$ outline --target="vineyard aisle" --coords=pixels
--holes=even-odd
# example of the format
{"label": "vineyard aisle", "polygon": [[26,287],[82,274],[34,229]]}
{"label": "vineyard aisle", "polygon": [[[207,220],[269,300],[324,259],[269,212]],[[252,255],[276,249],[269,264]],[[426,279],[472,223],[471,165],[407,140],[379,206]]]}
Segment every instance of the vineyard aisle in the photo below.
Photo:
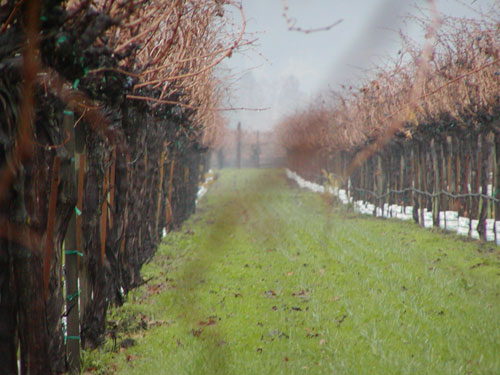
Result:
{"label": "vineyard aisle", "polygon": [[498,247],[470,242],[436,231],[423,230],[415,224],[361,217],[333,205],[324,197],[303,191],[287,181],[283,170],[224,170],[200,203],[197,213],[178,231],[168,235],[152,262],[143,268],[143,277],[149,282],[130,294],[124,307],[111,312],[109,341],[100,353],[87,353],[84,359],[85,373],[150,374],[349,374],[441,374],[500,374],[500,253]]}

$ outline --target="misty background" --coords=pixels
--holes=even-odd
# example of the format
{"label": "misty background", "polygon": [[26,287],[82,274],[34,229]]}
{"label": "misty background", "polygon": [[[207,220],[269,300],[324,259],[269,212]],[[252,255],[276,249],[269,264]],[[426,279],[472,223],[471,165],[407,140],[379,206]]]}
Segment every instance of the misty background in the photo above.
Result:
{"label": "misty background", "polygon": [[[342,19],[340,24],[327,31],[308,33],[290,31],[283,13],[285,3],[281,0],[242,0],[247,22],[248,39],[258,38],[254,46],[246,47],[226,61],[222,69],[230,71],[236,81],[227,99],[227,105],[251,109],[270,108],[262,111],[242,110],[227,112],[229,127],[234,129],[239,121],[245,130],[268,131],[283,117],[305,107],[321,93],[337,89],[342,85],[355,85],[366,78],[370,68],[387,64],[390,57],[394,57],[401,45],[399,31],[422,43],[424,32],[416,23],[413,16],[428,16],[428,1],[384,0],[287,0],[289,18],[295,20],[297,28],[308,29],[324,27]],[[478,18],[499,0],[435,0],[439,11],[443,15]]]}

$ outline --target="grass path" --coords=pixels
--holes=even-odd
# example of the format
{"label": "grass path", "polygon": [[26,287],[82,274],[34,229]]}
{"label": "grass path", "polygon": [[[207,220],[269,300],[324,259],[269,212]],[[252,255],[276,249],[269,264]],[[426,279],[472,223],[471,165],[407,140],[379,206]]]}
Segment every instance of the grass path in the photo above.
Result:
{"label": "grass path", "polygon": [[450,235],[422,229],[414,224],[362,217],[325,203],[325,198],[302,191],[288,184],[283,171],[267,170],[263,171],[224,171],[201,202],[198,213],[187,222],[179,232],[169,234],[154,260],[144,268],[144,278],[151,278],[148,284],[131,293],[128,302],[109,317],[119,331],[118,344],[134,341],[136,345],[114,352],[110,341],[102,352],[89,354],[84,361],[92,374],[105,371],[121,374],[381,374],[500,374],[500,253],[498,248],[465,241]]}

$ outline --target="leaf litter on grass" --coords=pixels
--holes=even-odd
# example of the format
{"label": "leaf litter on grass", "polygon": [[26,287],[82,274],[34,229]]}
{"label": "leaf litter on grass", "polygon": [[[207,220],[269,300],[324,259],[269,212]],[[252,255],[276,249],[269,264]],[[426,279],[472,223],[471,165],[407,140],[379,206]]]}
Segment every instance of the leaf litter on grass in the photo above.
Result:
{"label": "leaf litter on grass", "polygon": [[[349,216],[349,221],[339,208],[329,209],[320,197],[285,187],[282,171],[224,171],[218,181],[218,189],[208,193],[202,202],[203,210],[178,233],[171,233],[157,255],[162,264],[163,280],[175,288],[162,287],[153,279],[142,300],[152,321],[176,322],[150,327],[134,346],[123,351],[134,360],[114,363],[119,374],[304,374],[458,374],[497,374],[500,368],[500,312],[498,298],[499,276],[489,259],[495,256],[481,254],[478,260],[474,245],[435,233],[425,233],[413,225]],[[249,185],[244,186],[238,174],[246,174]]]}

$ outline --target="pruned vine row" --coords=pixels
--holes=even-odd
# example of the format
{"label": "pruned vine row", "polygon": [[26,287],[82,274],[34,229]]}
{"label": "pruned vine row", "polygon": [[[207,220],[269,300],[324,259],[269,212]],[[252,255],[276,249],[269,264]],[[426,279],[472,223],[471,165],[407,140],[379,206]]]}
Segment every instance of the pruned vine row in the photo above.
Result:
{"label": "pruned vine row", "polygon": [[279,128],[283,145],[287,148],[289,168],[311,181],[328,182],[328,176],[336,176],[335,183],[350,191],[355,201],[365,201],[382,210],[385,204],[412,207],[415,220],[425,225],[424,212],[432,213],[435,226],[439,225],[439,212],[456,211],[460,215],[477,221],[477,227],[471,229],[471,233],[477,229],[481,238],[486,239],[486,219],[493,219],[499,224],[500,210],[500,69],[499,9],[497,5],[481,20],[446,18],[433,22],[420,21],[426,25],[439,24],[428,30],[427,47],[419,48],[403,35],[403,45],[393,66],[371,72],[370,77],[360,88],[346,87],[342,93],[332,93],[303,111],[292,115],[282,121]]}
{"label": "pruned vine row", "polygon": [[[3,374],[17,374],[17,356],[19,347],[21,374],[59,374],[78,367],[78,350],[80,346],[92,348],[101,344],[105,334],[105,316],[109,304],[120,304],[128,291],[142,282],[139,273],[141,266],[153,256],[163,231],[179,226],[194,210],[198,185],[207,167],[207,149],[219,141],[224,125],[219,103],[225,88],[213,73],[214,67],[245,42],[244,38],[245,18],[241,6],[229,0],[115,1],[59,1],[9,0],[1,3],[0,12],[0,367]],[[232,19],[234,12],[226,12],[226,7],[234,7],[240,18]]]}

